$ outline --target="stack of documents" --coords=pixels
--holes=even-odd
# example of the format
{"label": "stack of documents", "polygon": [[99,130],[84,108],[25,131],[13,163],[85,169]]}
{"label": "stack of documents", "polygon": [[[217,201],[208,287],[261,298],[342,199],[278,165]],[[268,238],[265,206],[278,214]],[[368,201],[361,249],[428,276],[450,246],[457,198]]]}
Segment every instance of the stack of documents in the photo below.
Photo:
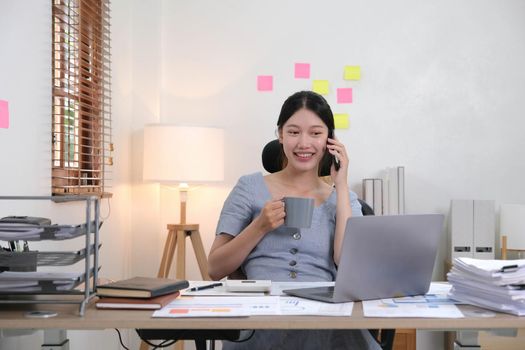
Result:
{"label": "stack of documents", "polygon": [[447,274],[448,280],[452,286],[449,296],[456,300],[481,307],[522,316],[525,315],[525,260],[482,260],[462,257],[454,259],[454,264],[452,270]]}
{"label": "stack of documents", "polygon": [[71,290],[83,280],[83,273],[69,272],[17,272],[5,271],[0,274],[0,293],[45,292],[51,292]]}

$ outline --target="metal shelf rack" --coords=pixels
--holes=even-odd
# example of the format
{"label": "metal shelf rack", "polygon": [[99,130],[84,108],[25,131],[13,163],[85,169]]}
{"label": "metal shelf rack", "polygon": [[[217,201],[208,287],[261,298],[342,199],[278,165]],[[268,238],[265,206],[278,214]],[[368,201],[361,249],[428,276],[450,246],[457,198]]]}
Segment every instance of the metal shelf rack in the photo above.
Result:
{"label": "metal shelf rack", "polygon": [[[25,282],[37,287],[30,288],[15,288],[10,291],[7,287],[0,291],[0,304],[79,304],[79,314],[83,316],[88,302],[96,293],[99,265],[99,232],[101,224],[100,217],[100,202],[98,197],[94,196],[0,196],[0,201],[24,201],[31,200],[60,202],[58,203],[85,201],[85,221],[79,225],[43,225],[39,226],[27,225],[13,225],[0,222],[0,241],[9,241],[9,233],[17,240],[30,241],[52,240],[57,241],[75,238],[84,235],[85,239],[85,246],[76,251],[9,251],[1,250],[0,255],[0,272],[14,285]],[[30,271],[34,271],[40,266],[65,266],[74,264],[84,259],[84,271],[80,276],[72,277],[66,273],[62,276],[56,277],[57,275],[35,279],[26,276],[32,276]],[[73,289],[84,282],[84,291]],[[72,298],[67,296],[77,296]]]}

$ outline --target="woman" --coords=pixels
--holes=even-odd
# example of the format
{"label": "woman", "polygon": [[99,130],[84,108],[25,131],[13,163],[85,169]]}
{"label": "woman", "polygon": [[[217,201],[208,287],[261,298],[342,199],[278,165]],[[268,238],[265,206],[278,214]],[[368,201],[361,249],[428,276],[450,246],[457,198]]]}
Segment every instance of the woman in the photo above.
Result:
{"label": "woman", "polygon": [[[209,254],[209,274],[214,279],[220,279],[233,273],[239,269],[250,279],[270,279],[274,281],[334,281],[340,256],[346,221],[351,215],[361,215],[361,208],[356,195],[348,189],[348,157],[344,145],[333,136],[334,122],[332,111],[323,97],[311,91],[301,91],[292,95],[284,102],[277,122],[279,142],[282,146],[284,163],[282,170],[265,176],[257,173],[241,177],[225,202],[219,221],[215,240]],[[256,331],[254,336],[246,343],[226,343],[224,349],[243,348],[256,349],[335,348],[356,349],[379,348],[366,331]],[[297,229],[284,226],[285,210],[282,199],[286,196],[315,198],[315,205],[311,227],[307,229]],[[335,158],[339,164],[339,171],[332,163],[330,173],[334,186],[330,186],[319,177],[321,166]]]}

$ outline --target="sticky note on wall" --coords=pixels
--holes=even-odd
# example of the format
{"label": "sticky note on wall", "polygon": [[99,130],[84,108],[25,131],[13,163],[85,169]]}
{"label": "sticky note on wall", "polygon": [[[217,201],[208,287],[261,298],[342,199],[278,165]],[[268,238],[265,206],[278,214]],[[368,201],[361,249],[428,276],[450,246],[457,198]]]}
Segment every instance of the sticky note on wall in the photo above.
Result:
{"label": "sticky note on wall", "polygon": [[294,77],[298,79],[309,79],[310,77],[310,64],[306,63],[295,63],[295,68]]}
{"label": "sticky note on wall", "polygon": [[353,93],[352,88],[338,88],[337,91],[337,103],[344,104],[348,104],[352,103],[353,99]]}
{"label": "sticky note on wall", "polygon": [[257,90],[260,91],[272,91],[273,89],[273,76],[269,75],[259,75],[261,76],[257,76]]}
{"label": "sticky note on wall", "polygon": [[338,129],[348,129],[349,127],[349,115],[345,113],[346,114],[340,113],[335,113],[334,116],[335,128]]}
{"label": "sticky note on wall", "polygon": [[327,80],[313,80],[312,85],[312,91],[322,95],[328,95],[329,91],[329,81]]}
{"label": "sticky note on wall", "polygon": [[5,128],[5,129],[9,128],[9,116],[8,105],[8,101],[4,100],[0,100],[0,128]]}
{"label": "sticky note on wall", "polygon": [[344,69],[344,80],[360,80],[361,75],[361,71],[360,66],[345,66]]}

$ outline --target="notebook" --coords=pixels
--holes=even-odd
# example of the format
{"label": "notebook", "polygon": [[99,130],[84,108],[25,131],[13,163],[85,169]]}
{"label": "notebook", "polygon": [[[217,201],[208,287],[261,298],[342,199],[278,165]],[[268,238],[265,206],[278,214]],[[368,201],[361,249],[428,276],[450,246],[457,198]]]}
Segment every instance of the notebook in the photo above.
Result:
{"label": "notebook", "polygon": [[327,287],[305,288],[283,290],[286,294],[305,298],[335,303],[352,301],[376,299],[425,294],[429,289],[433,269],[442,231],[444,216],[440,214],[425,214],[420,215],[372,216],[353,217],[348,219],[345,231],[340,261],[334,287]]}
{"label": "notebook", "polygon": [[189,284],[187,280],[176,280],[164,278],[142,277],[134,277],[132,278],[118,281],[103,285],[97,287],[97,295],[105,297],[117,297],[140,298],[149,298],[167,294],[187,288]]}
{"label": "notebook", "polygon": [[111,297],[101,297],[96,303],[96,307],[100,309],[151,309],[153,310],[160,309],[168,304],[175,299],[180,295],[180,291],[176,291],[176,292],[155,297],[151,298],[133,298]]}

